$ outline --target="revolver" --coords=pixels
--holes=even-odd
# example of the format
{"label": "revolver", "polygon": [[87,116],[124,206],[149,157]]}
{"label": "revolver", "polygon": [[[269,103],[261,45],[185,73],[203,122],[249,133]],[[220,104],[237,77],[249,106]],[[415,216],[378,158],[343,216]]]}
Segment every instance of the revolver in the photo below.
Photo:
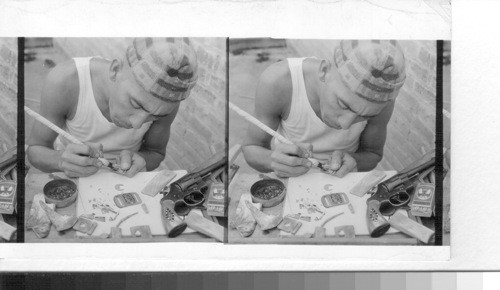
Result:
{"label": "revolver", "polygon": [[434,169],[435,159],[433,156],[430,160],[418,166],[409,169],[390,178],[383,182],[378,184],[376,191],[367,199],[367,212],[366,216],[368,228],[371,237],[379,237],[386,233],[391,226],[383,216],[390,216],[395,213],[396,210],[408,204],[411,198],[416,183],[421,176],[425,176]]}
{"label": "revolver", "polygon": [[182,233],[187,226],[183,217],[187,215],[191,209],[200,206],[204,203],[210,184],[205,181],[209,177],[214,177],[214,174],[220,174],[227,163],[227,159],[224,155],[222,158],[206,167],[196,172],[190,173],[177,180],[169,185],[169,189],[165,188],[160,192],[164,195],[160,202],[161,206],[161,216],[163,224],[169,237],[174,237]]}

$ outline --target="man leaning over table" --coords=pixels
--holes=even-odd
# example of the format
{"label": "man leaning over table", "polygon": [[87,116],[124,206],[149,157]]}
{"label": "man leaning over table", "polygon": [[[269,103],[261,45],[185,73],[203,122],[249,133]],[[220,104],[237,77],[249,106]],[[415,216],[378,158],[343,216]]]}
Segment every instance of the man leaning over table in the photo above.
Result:
{"label": "man leaning over table", "polygon": [[325,161],[336,176],[341,177],[352,171],[368,171],[374,169],[382,158],[386,136],[387,126],[392,114],[396,97],[405,80],[405,60],[402,50],[397,41],[391,40],[348,40],[341,42],[339,46],[332,49],[334,56],[333,60],[311,57],[286,59],[270,66],[261,74],[257,89],[255,104],[255,117],[294,143],[293,145],[281,143],[277,140],[272,141],[272,137],[255,126],[249,125],[247,139],[243,147],[244,156],[249,165],[261,172],[275,172],[278,177],[289,177],[298,176],[308,172],[312,165],[307,158],[312,157]]}
{"label": "man leaning over table", "polygon": [[45,172],[63,171],[68,177],[83,177],[96,173],[101,165],[97,157],[115,158],[125,175],[131,177],[138,172],[157,168],[165,156],[170,133],[170,127],[178,111],[180,102],[188,97],[197,79],[197,60],[196,55],[188,40],[180,38],[136,38],[127,49],[124,57],[110,60],[99,57],[75,58],[56,66],[48,75],[42,92],[40,114],[84,143],[84,145],[73,144],[40,123],[35,122],[28,144],[27,156],[33,166]]}

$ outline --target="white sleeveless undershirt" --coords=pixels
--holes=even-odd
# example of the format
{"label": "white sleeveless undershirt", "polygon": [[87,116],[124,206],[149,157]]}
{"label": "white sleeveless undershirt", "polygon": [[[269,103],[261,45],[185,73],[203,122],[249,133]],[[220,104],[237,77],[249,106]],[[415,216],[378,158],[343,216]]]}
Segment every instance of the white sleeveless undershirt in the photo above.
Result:
{"label": "white sleeveless undershirt", "polygon": [[340,130],[329,127],[317,116],[310,104],[306,90],[303,73],[303,60],[306,58],[290,58],[287,59],[291,75],[293,90],[289,115],[286,120],[281,120],[278,132],[294,143],[309,143],[313,144],[313,152],[318,154],[321,159],[328,159],[328,156],[335,150],[343,150],[349,152],[355,152],[359,146],[360,136],[366,125],[366,121],[353,124],[348,130]]}
{"label": "white sleeveless undershirt", "polygon": [[[64,130],[83,142],[102,143],[105,157],[110,158],[117,155],[123,150],[130,150],[136,152],[140,149],[144,135],[149,129],[153,122],[144,123],[140,129],[128,129],[119,127],[106,119],[100,110],[95,100],[92,86],[90,68],[90,61],[92,57],[86,58],[73,58],[77,69],[79,82],[79,91],[77,109],[74,117],[70,120],[66,119]],[[54,146],[56,150],[63,149],[69,142],[68,140],[59,135],[55,142]]]}

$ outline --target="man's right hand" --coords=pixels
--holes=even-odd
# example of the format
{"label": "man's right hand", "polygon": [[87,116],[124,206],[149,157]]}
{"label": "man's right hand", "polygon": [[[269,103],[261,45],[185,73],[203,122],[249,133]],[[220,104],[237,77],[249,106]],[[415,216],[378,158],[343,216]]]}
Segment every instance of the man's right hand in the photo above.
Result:
{"label": "man's right hand", "polygon": [[97,172],[102,165],[100,161],[96,158],[102,156],[102,144],[88,143],[83,145],[77,144],[68,144],[65,150],[61,151],[59,162],[59,169],[65,173],[69,177],[84,177],[89,176]]}
{"label": "man's right hand", "polygon": [[274,150],[271,154],[271,167],[272,169],[278,177],[294,177],[299,176],[308,172],[312,165],[312,164],[307,158],[311,157],[312,145],[310,144],[283,144],[281,143],[276,146]]}

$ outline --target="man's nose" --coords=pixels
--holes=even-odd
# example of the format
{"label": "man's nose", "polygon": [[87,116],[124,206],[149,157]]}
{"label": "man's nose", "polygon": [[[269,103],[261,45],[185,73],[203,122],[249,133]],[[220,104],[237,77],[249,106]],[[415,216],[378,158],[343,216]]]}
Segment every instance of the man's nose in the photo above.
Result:
{"label": "man's nose", "polygon": [[131,124],[134,129],[139,129],[147,120],[149,116],[150,115],[144,112],[143,114],[141,111],[141,113],[134,115],[132,119],[131,117]]}
{"label": "man's nose", "polygon": [[349,112],[344,113],[339,120],[339,123],[342,129],[346,130],[350,128],[355,122],[358,116],[357,115],[357,114]]}

